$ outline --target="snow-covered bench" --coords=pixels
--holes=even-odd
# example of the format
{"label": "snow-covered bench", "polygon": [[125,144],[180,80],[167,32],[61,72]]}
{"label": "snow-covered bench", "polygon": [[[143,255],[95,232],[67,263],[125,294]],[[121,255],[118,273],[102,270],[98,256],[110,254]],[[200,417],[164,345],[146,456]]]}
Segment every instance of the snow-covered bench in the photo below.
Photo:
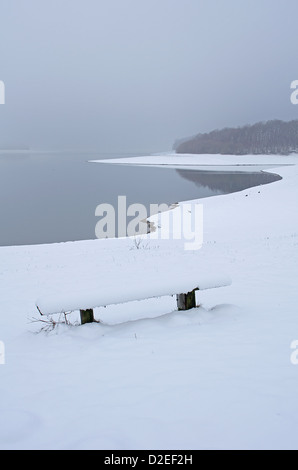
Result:
{"label": "snow-covered bench", "polygon": [[195,291],[228,286],[232,283],[228,276],[217,273],[213,275],[198,274],[198,269],[196,268],[195,272],[189,269],[184,272],[180,269],[176,277],[170,276],[165,273],[147,272],[138,277],[134,276],[133,281],[129,279],[129,271],[126,276],[122,276],[122,281],[117,278],[105,283],[106,278],[101,279],[98,285],[86,282],[72,284],[68,281],[66,290],[62,285],[59,291],[58,289],[49,296],[45,296],[37,300],[36,307],[41,315],[49,315],[59,313],[66,313],[74,311],[80,311],[81,324],[94,322],[94,308],[133,301],[137,301],[165,296],[177,296],[177,305],[179,310],[188,310],[196,307]]}

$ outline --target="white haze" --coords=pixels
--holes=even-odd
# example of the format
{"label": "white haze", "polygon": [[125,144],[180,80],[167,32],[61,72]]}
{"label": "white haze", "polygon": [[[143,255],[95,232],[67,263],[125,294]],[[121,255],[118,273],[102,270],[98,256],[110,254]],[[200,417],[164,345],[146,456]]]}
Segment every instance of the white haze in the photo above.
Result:
{"label": "white haze", "polygon": [[40,149],[49,148],[95,149],[100,152],[162,151],[170,149],[175,139],[225,126],[231,126],[277,118],[288,120],[298,118],[298,108],[290,103],[290,83],[298,77],[296,60],[298,51],[296,24],[298,5],[297,0],[252,0],[248,1],[238,0],[141,0],[0,0],[0,78],[6,85],[6,104],[0,107],[0,147],[25,145]]}

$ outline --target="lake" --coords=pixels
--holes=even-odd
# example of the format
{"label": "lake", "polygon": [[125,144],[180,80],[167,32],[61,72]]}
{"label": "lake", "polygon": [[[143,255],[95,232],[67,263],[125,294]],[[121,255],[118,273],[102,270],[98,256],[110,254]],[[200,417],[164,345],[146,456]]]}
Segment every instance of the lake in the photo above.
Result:
{"label": "lake", "polygon": [[[118,196],[126,196],[128,205],[135,203],[142,203],[149,209],[150,204],[173,203],[180,201],[201,198],[238,191],[249,187],[272,182],[281,178],[277,176],[264,173],[241,174],[231,173],[215,174],[198,171],[88,163],[88,160],[103,159],[120,157],[125,155],[114,155],[66,152],[56,153],[5,153],[1,151],[0,159],[0,246],[25,245],[95,239],[95,227],[98,219],[95,215],[95,209],[99,204],[108,203],[117,208]],[[128,156],[138,156],[132,153]]]}

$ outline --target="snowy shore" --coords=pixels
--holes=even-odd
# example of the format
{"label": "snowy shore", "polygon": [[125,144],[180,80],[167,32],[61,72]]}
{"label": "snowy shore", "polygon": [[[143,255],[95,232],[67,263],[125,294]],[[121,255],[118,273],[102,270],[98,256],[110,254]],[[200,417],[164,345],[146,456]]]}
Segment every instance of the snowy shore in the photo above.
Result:
{"label": "snowy shore", "polygon": [[[5,344],[5,364],[0,366],[0,449],[297,449],[296,426],[298,415],[297,393],[298,385],[298,367],[291,363],[291,343],[298,338],[298,223],[297,212],[298,190],[298,156],[283,157],[271,156],[254,157],[175,156],[176,165],[225,165],[239,168],[239,164],[258,165],[282,176],[281,181],[231,194],[204,199],[204,246],[196,252],[185,252],[182,240],[145,240],[138,248],[132,239],[101,240],[44,245],[0,248],[0,340]],[[136,274],[139,278],[147,266],[168,266],[170,272],[176,261],[200,265],[221,266],[234,280],[231,286],[197,293],[199,308],[186,312],[177,312],[175,298],[161,298],[98,309],[94,313],[103,323],[79,326],[60,326],[49,334],[37,333],[41,325],[29,321],[39,316],[35,306],[36,298],[54,288],[75,272],[78,284],[92,265],[102,266],[103,275],[116,266],[124,273],[132,260],[138,268]],[[128,164],[155,164],[150,156],[140,162],[121,162]],[[174,164],[170,156],[163,156],[159,164]]]}

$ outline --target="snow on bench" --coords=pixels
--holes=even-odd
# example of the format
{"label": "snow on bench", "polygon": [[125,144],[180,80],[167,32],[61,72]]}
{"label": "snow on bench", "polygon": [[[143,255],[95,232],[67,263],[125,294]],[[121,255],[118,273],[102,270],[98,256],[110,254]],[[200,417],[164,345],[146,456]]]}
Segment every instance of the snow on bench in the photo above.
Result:
{"label": "snow on bench", "polygon": [[94,322],[94,316],[93,309],[99,307],[103,307],[114,304],[119,304],[133,301],[137,301],[165,296],[177,296],[177,305],[179,310],[188,310],[196,307],[195,291],[222,287],[231,285],[231,281],[229,277],[225,275],[217,273],[213,275],[198,274],[199,269],[197,267],[194,272],[188,269],[184,272],[180,269],[175,277],[166,272],[149,272],[145,270],[140,274],[135,272],[133,277],[122,272],[122,277],[116,276],[109,279],[104,275],[94,283],[94,278],[87,283],[85,279],[80,282],[73,284],[68,280],[67,285],[63,287],[63,291],[56,291],[45,297],[38,299],[36,303],[36,307],[41,315],[47,315],[80,311],[81,319],[81,324]]}

